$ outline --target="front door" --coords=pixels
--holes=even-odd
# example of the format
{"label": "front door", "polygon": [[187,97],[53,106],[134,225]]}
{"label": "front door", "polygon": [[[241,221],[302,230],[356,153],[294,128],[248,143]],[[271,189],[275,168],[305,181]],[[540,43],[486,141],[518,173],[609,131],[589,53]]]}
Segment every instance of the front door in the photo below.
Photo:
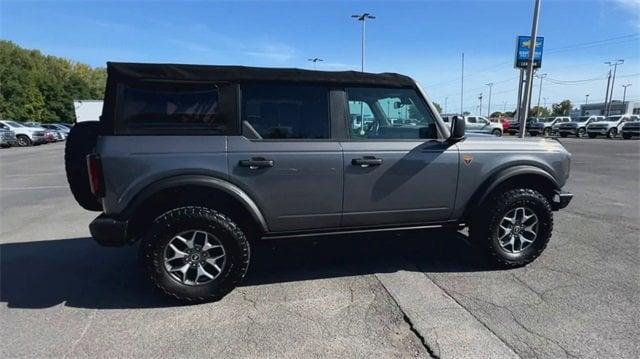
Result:
{"label": "front door", "polygon": [[342,167],[342,152],[339,142],[331,140],[328,104],[328,90],[321,86],[310,86],[254,84],[241,86],[241,106],[242,136],[229,136],[228,141],[228,164],[230,172],[230,180],[244,190],[257,204],[264,216],[271,231],[287,231],[339,227],[342,207],[343,172]]}
{"label": "front door", "polygon": [[409,225],[448,220],[454,204],[457,185],[458,167],[458,150],[456,145],[451,145],[438,138],[434,117],[421,97],[414,89],[348,88],[347,93],[350,118],[359,117],[371,118],[371,122],[363,129],[353,130],[353,126],[347,126],[350,130],[349,139],[341,142],[344,153],[344,200],[342,226],[349,227],[404,224]]}

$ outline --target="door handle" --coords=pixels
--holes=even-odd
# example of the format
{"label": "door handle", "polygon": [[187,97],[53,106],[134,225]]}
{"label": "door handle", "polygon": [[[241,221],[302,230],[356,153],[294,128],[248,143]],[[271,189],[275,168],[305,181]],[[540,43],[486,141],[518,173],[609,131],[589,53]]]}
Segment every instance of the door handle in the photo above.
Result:
{"label": "door handle", "polygon": [[355,166],[359,166],[363,168],[382,165],[381,164],[383,163],[383,159],[374,157],[375,156],[363,156],[365,157],[361,158],[352,159],[351,163]]}
{"label": "door handle", "polygon": [[257,169],[262,168],[273,167],[274,165],[274,161],[260,157],[255,157],[248,160],[240,160],[239,162],[239,166],[242,167],[247,167],[250,169]]}

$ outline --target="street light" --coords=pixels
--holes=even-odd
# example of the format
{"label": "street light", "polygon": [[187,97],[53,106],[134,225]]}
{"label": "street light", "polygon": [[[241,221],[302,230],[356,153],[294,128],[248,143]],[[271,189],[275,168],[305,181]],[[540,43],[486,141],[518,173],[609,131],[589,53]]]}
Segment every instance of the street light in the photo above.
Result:
{"label": "street light", "polygon": [[626,95],[627,87],[631,86],[631,84],[626,84],[621,86],[624,88],[623,97],[623,101],[622,99],[623,104],[623,106],[626,99]]}
{"label": "street light", "polygon": [[482,103],[483,95],[484,94],[480,93],[478,98],[479,100],[479,109],[478,114],[481,115],[482,115]]}
{"label": "street light", "polygon": [[588,99],[590,95],[588,94],[586,94],[585,97],[585,105],[589,104],[588,103]]}
{"label": "street light", "polygon": [[317,62],[321,62],[324,60],[320,58],[315,57],[317,58],[311,58],[306,61],[313,62],[314,70],[317,70]]}
{"label": "street light", "polygon": [[366,20],[371,19],[375,19],[376,17],[368,13],[364,13],[361,15],[353,15],[350,17],[357,19],[357,20],[362,22],[361,29],[361,72],[364,72],[365,62],[365,42]]}
{"label": "street light", "polygon": [[488,110],[488,116],[487,116],[489,119],[491,112],[491,101],[492,87],[494,84],[490,82],[485,85],[489,87]]}
{"label": "street light", "polygon": [[542,74],[536,75],[540,80],[539,91],[537,105],[538,109],[540,106],[541,93],[542,87],[543,79],[547,77],[547,74],[546,73]]}

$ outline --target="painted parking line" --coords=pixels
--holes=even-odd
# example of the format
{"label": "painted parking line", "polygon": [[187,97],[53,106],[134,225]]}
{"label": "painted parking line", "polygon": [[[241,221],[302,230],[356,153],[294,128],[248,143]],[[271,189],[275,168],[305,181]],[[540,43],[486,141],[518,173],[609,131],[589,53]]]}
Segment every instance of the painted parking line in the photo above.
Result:
{"label": "painted parking line", "polygon": [[63,175],[66,173],[62,172],[46,172],[48,173],[44,173],[24,174],[16,174],[4,176],[6,178],[18,178],[23,177],[42,176],[48,176]]}
{"label": "painted parking line", "polygon": [[68,188],[68,186],[35,186],[31,187],[10,187],[0,188],[0,191],[13,191],[32,190],[55,189],[59,189]]}

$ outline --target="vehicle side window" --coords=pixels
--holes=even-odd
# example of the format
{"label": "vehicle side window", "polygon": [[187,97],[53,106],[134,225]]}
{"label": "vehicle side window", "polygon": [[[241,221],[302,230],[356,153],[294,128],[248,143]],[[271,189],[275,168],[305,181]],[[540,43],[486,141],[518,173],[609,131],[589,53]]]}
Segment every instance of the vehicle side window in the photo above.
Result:
{"label": "vehicle side window", "polygon": [[477,117],[467,117],[467,122],[472,123],[477,123],[476,118]]}
{"label": "vehicle side window", "polygon": [[211,83],[178,83],[142,82],[135,84],[120,84],[118,89],[117,106],[117,116],[123,127],[129,130],[153,133],[153,129],[162,130],[189,130],[225,133],[231,128],[232,119],[218,117],[219,91],[218,85]]}
{"label": "vehicle side window", "polygon": [[375,88],[346,88],[349,113],[349,128],[352,139],[422,139],[437,138],[437,133],[435,119],[427,107],[424,101],[414,89]]}
{"label": "vehicle side window", "polygon": [[320,86],[305,86],[262,84],[251,84],[242,86],[242,113],[243,129],[248,123],[262,139],[326,139],[330,137],[330,131],[328,95],[328,89]]}

